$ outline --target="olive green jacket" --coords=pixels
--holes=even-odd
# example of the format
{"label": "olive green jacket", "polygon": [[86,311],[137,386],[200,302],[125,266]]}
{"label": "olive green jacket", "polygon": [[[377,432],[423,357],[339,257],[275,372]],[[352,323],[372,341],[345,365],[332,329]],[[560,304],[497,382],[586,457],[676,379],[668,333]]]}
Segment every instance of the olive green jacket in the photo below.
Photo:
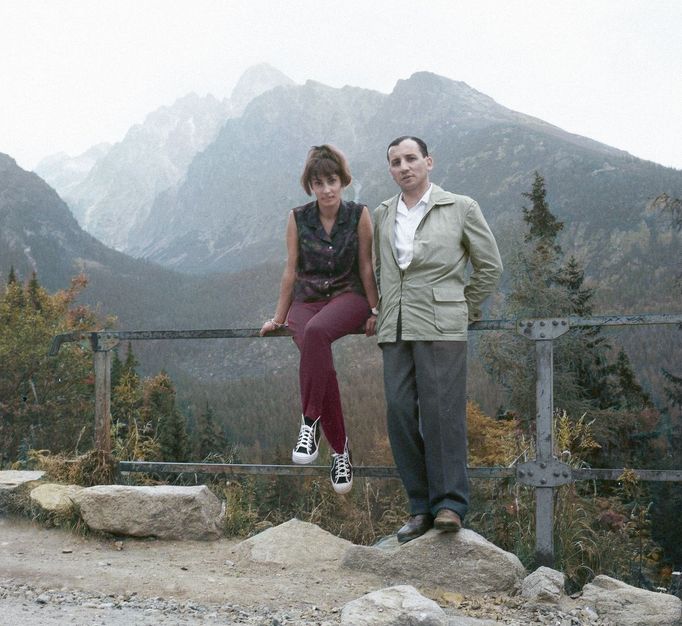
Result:
{"label": "olive green jacket", "polygon": [[[398,266],[394,238],[398,195],[382,203],[374,212],[375,269],[380,292],[377,342],[395,342],[397,337],[398,316],[401,311],[401,338],[405,340],[466,340],[468,322],[481,318],[481,306],[486,297],[494,290],[502,272],[502,264],[495,239],[477,203],[469,197],[453,194],[433,185],[425,215],[415,232],[413,260],[403,272]],[[473,270],[467,284],[466,269],[470,260]]]}

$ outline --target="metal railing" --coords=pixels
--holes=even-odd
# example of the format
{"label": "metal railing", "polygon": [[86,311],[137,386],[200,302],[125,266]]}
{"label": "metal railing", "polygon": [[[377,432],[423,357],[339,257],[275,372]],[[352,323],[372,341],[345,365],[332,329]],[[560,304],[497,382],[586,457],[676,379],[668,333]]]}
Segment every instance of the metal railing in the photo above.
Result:
{"label": "metal railing", "polygon": [[[574,468],[553,456],[553,341],[573,328],[655,325],[676,325],[682,330],[682,314],[654,314],[646,315],[587,317],[574,317],[508,320],[487,320],[470,323],[469,331],[513,331],[535,343],[536,361],[536,458],[512,467],[469,467],[470,478],[512,478],[535,489],[536,536],[535,555],[537,564],[552,566],[554,562],[554,492],[560,486],[582,480],[618,480],[625,469],[600,469]],[[95,379],[95,448],[108,456],[111,451],[111,423],[110,406],[111,384],[111,352],[121,341],[237,338],[259,338],[259,329],[208,329],[202,330],[107,331],[65,333],[54,337],[48,354],[56,356],[62,344],[69,342],[86,342],[94,353]],[[161,474],[193,473],[239,475],[293,475],[306,476],[327,474],[329,468],[320,466],[142,462],[118,462],[118,472],[151,472]],[[639,480],[682,482],[682,470],[655,470],[631,469]],[[396,467],[354,467],[355,476],[360,477],[398,478]],[[267,334],[267,337],[290,336],[289,330],[283,329]]]}

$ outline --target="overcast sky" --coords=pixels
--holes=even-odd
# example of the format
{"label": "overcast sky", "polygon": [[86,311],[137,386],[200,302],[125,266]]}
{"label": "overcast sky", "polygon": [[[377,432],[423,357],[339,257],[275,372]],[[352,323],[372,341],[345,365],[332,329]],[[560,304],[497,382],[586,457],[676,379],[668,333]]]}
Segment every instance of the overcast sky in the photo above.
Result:
{"label": "overcast sky", "polygon": [[396,82],[422,69],[465,82],[503,105],[662,164],[682,168],[682,0],[423,0],[111,0],[0,0],[0,151],[12,155],[24,169],[32,169],[43,156],[62,151],[74,156],[97,143],[119,141],[131,125],[141,122],[148,113],[190,92],[227,97],[242,72],[253,64],[268,62],[299,83],[312,79],[336,87],[353,85],[390,93]]}

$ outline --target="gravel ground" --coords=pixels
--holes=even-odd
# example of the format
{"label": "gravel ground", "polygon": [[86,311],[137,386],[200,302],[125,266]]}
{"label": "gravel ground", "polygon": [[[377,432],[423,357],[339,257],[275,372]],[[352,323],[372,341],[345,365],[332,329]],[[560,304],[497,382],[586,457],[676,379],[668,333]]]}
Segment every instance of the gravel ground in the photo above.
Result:
{"label": "gravel ground", "polygon": [[[284,609],[267,606],[242,606],[234,604],[203,604],[188,600],[180,601],[173,598],[141,598],[136,595],[96,594],[83,592],[38,588],[10,579],[0,581],[0,624],[30,626],[75,624],[81,626],[152,626],[157,624],[223,626],[237,624],[252,626],[335,626],[340,624],[340,609],[325,610],[314,606],[305,609],[295,608]],[[465,598],[456,609],[445,607],[447,613],[486,619],[511,626],[616,626],[601,620],[589,608],[579,607],[563,610],[556,608],[531,608],[512,598]]]}
{"label": "gravel ground", "polygon": [[297,609],[289,610],[273,609],[267,606],[253,606],[245,607],[228,603],[219,605],[198,603],[190,600],[181,601],[171,598],[140,598],[136,595],[96,594],[83,592],[36,588],[10,579],[0,581],[0,625],[17,626],[63,625],[72,624],[94,626],[152,626],[157,624],[223,626],[230,624],[240,624],[254,626],[281,626],[294,624],[304,626],[331,626],[340,624],[340,612],[334,608],[326,615],[315,607],[304,610]]}

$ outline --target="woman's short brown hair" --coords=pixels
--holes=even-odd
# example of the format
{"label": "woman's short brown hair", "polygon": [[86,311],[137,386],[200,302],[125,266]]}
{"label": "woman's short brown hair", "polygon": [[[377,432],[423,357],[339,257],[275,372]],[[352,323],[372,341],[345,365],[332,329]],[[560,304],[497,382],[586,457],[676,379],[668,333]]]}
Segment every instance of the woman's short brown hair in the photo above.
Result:
{"label": "woman's short brown hair", "polygon": [[311,183],[313,179],[320,178],[324,176],[337,175],[339,178],[343,187],[347,187],[351,182],[352,178],[349,166],[346,158],[341,151],[333,146],[326,144],[319,146],[314,146],[309,150],[304,169],[301,178],[301,183],[303,188],[308,195],[312,195]]}

